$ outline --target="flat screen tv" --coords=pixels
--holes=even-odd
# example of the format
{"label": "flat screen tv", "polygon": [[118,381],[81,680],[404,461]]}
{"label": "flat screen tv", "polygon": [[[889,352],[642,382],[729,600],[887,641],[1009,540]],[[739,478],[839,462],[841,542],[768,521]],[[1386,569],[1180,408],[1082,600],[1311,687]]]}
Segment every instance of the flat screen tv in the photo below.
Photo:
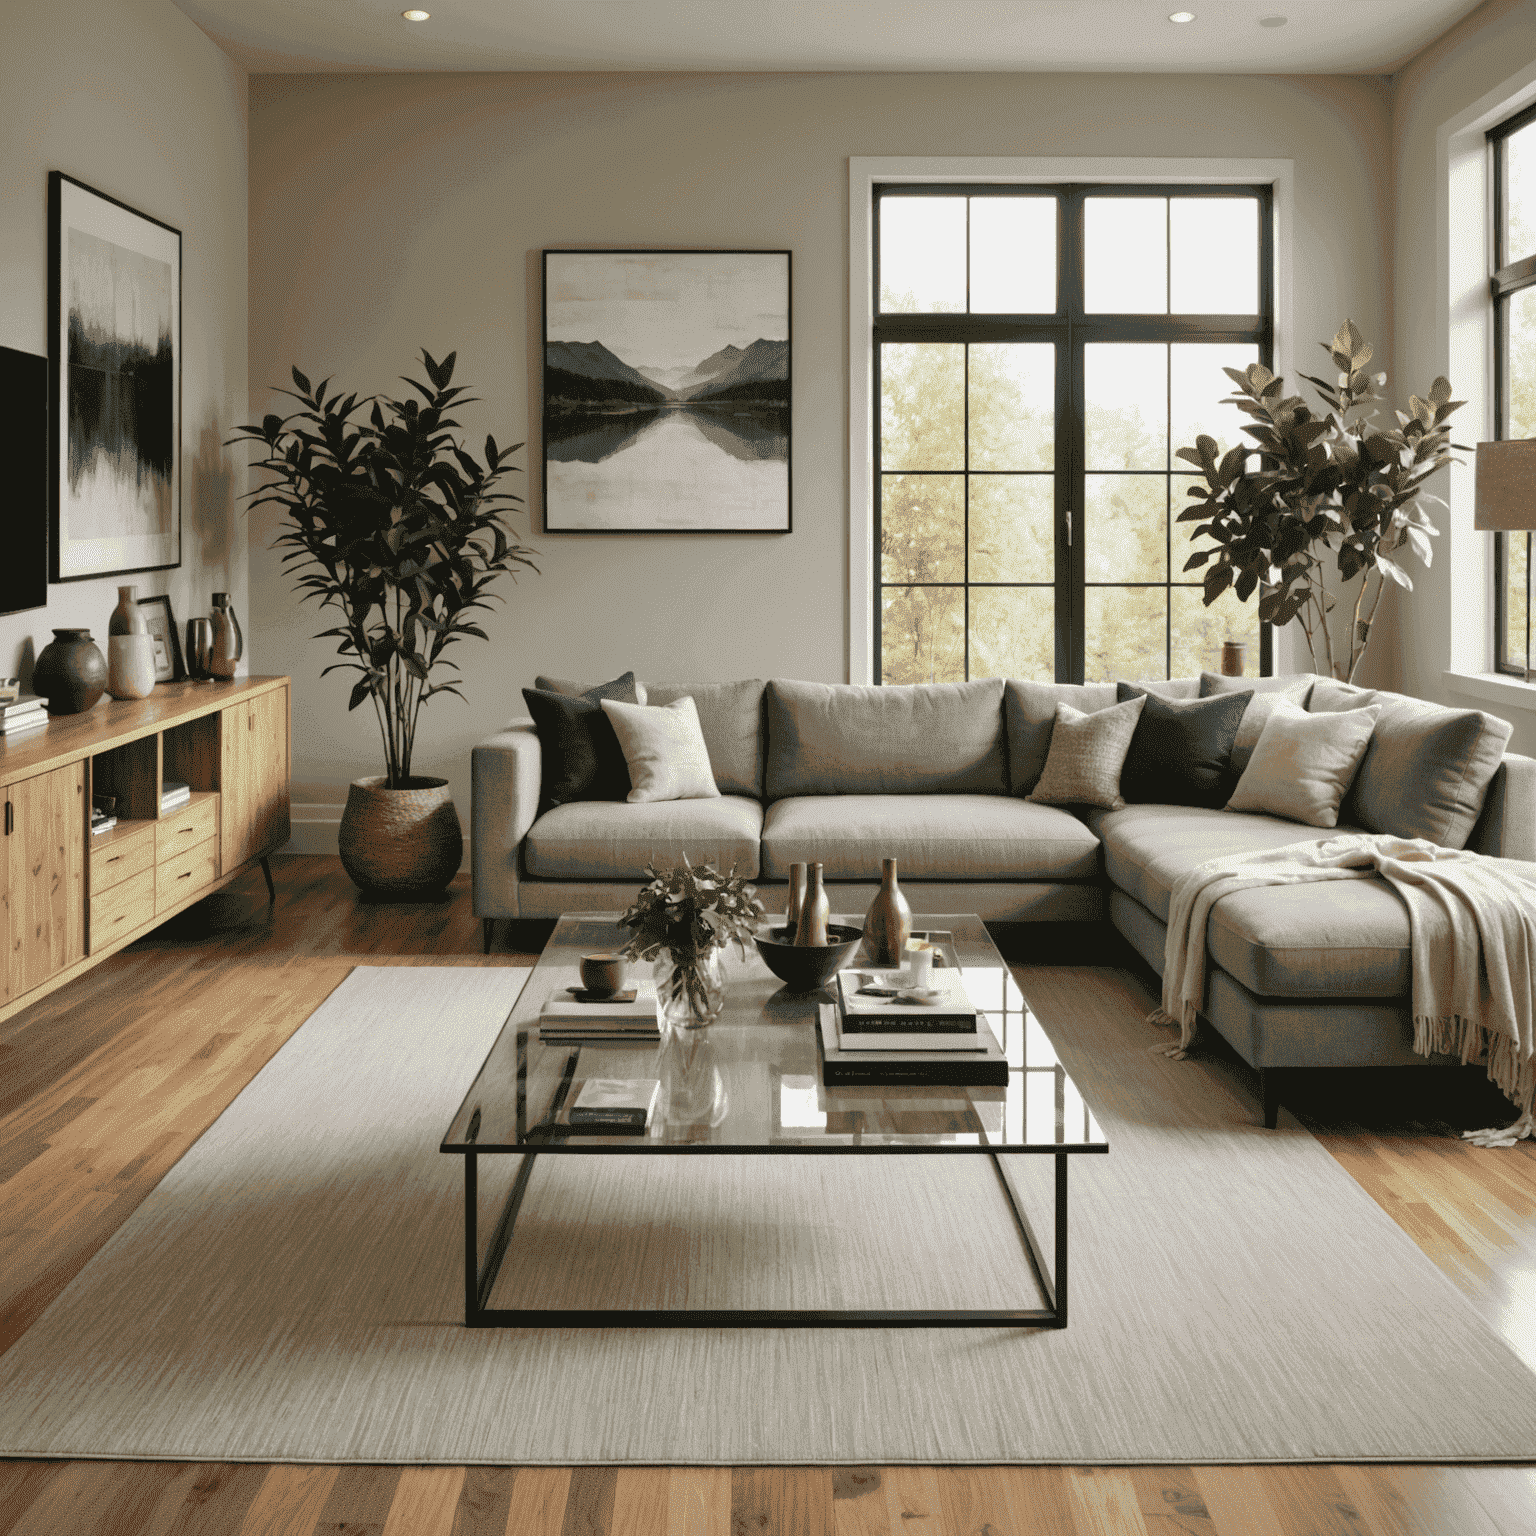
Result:
{"label": "flat screen tv", "polygon": [[48,425],[49,373],[48,358],[0,346],[0,483],[0,615],[43,607],[47,600],[47,559],[49,471]]}

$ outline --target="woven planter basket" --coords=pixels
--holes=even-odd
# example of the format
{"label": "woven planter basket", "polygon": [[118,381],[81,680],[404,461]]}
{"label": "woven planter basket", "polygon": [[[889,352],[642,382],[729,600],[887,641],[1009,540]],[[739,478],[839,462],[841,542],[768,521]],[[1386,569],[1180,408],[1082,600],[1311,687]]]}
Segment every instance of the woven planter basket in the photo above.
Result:
{"label": "woven planter basket", "polygon": [[396,896],[429,895],[443,891],[462,863],[463,843],[459,820],[444,778],[414,778],[408,788],[388,789],[382,776],[353,780],[340,826],[339,852],[348,875],[363,891]]}

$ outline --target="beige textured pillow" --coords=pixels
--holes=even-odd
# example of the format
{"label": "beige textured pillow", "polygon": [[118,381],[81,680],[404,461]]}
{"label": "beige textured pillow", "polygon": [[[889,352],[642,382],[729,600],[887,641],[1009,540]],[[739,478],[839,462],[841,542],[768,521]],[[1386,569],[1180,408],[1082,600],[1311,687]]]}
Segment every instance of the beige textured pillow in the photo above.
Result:
{"label": "beige textured pillow", "polygon": [[1144,695],[1089,714],[1064,703],[1057,704],[1049,751],[1041,776],[1027,800],[1048,804],[1080,804],[1120,810],[1126,804],[1119,791],[1120,776],[1145,700]]}
{"label": "beige textured pillow", "polygon": [[611,700],[601,700],[622,749],[633,785],[626,799],[632,803],[720,797],[693,698],[686,695],[669,704],[660,706],[631,705]]}
{"label": "beige textured pillow", "polygon": [[1322,829],[1338,825],[1339,808],[1365,756],[1380,709],[1374,706],[1330,714],[1313,715],[1283,696],[1276,699],[1246,767],[1226,807],[1233,811],[1264,812]]}
{"label": "beige textured pillow", "polygon": [[1251,691],[1253,695],[1239,725],[1231,753],[1231,770],[1239,776],[1244,771],[1276,700],[1284,697],[1305,710],[1315,681],[1314,674],[1262,678],[1228,677],[1202,671],[1200,682],[1201,698],[1237,691]]}

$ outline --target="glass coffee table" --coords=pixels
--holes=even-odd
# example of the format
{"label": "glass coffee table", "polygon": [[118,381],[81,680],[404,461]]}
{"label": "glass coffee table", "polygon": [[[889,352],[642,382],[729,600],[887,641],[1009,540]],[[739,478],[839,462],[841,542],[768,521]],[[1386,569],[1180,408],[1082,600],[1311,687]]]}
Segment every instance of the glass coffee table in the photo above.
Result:
{"label": "glass coffee table", "polygon": [[[973,1002],[984,1012],[1009,1061],[1007,1087],[822,1086],[817,1009],[832,993],[789,994],[753,950],[744,961],[729,949],[725,1011],[709,1030],[709,1050],[725,1091],[711,1115],[691,1123],[671,1123],[659,1110],[643,1135],[573,1133],[562,1117],[586,1078],[643,1078],[660,1076],[657,1047],[545,1044],[537,1038],[540,1007],[551,994],[576,982],[580,955],[621,946],[628,936],[611,913],[562,917],[442,1141],[440,1151],[464,1158],[465,1323],[468,1327],[921,1326],[1067,1327],[1068,1169],[1072,1155],[1107,1153],[1108,1141],[1014,982],[979,918],[969,915],[919,917],[915,926],[935,939],[943,964],[959,967]],[[928,1155],[990,1157],[1046,1306],[1013,1310],[610,1309],[500,1308],[488,1304],[538,1157],[662,1155]],[[1052,1252],[1046,1252],[1000,1154],[1053,1157]],[[522,1159],[480,1254],[479,1161],[481,1155]]]}

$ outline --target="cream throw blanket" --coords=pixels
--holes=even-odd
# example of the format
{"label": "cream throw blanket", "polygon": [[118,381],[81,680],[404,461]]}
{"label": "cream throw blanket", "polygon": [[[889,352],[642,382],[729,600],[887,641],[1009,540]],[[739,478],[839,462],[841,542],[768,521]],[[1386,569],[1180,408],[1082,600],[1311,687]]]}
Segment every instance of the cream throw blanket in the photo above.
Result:
{"label": "cream throw blanket", "polygon": [[1382,876],[1408,908],[1412,949],[1412,998],[1415,1052],[1457,1054],[1463,1063],[1486,1059],[1489,1078],[1520,1108],[1520,1120],[1506,1129],[1465,1133],[1480,1145],[1508,1145],[1536,1131],[1536,880],[1477,853],[1444,849],[1428,841],[1370,834],[1349,834],[1210,860],[1184,874],[1173,887],[1165,948],[1162,1006],[1148,1017],[1155,1023],[1180,1026],[1179,1042],[1153,1048],[1182,1059],[1194,1038],[1205,981],[1207,920],[1214,903],[1234,892],[1262,886]]}

